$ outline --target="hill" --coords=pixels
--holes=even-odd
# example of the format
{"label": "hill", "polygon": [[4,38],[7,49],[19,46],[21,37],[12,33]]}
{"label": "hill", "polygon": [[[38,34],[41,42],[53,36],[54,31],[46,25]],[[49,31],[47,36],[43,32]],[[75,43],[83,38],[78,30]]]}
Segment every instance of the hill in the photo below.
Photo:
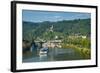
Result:
{"label": "hill", "polygon": [[[29,22],[23,21],[23,39],[27,40],[38,39],[38,38],[45,39],[47,40],[51,38],[51,39],[55,39],[54,38],[55,35],[59,36],[60,39],[60,37],[64,38],[66,36],[78,34],[79,35],[83,35],[90,36],[91,30],[91,20],[89,19],[77,19],[75,20],[66,20],[54,22],[47,21],[43,22],[36,22],[38,23],[33,22]],[[52,34],[50,31],[52,27]]]}

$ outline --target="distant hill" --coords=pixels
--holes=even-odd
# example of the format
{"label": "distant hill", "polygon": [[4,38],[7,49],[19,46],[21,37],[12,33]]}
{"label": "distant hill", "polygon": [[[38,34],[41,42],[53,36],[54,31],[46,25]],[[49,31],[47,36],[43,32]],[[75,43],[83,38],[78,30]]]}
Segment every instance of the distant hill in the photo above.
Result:
{"label": "distant hill", "polygon": [[[50,27],[54,26],[53,27],[53,32],[52,36],[56,34],[57,35],[61,36],[65,36],[74,34],[78,34],[83,35],[90,36],[91,28],[91,20],[89,19],[77,19],[75,20],[65,20],[61,21],[53,22],[48,21],[35,23],[36,22],[29,22],[23,21],[23,39],[31,40],[31,38],[38,38],[36,37],[42,38],[46,38],[50,36],[52,34],[49,34]],[[48,33],[49,35],[46,37],[46,36]]]}

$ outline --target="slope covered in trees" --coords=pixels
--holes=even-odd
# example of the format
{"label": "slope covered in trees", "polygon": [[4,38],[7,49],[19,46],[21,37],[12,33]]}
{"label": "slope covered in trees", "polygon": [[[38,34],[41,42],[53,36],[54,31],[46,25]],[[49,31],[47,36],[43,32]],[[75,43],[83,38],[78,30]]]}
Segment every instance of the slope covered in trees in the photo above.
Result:
{"label": "slope covered in trees", "polygon": [[[53,39],[55,35],[56,35],[63,38],[66,36],[78,34],[79,35],[85,35],[89,37],[90,37],[91,24],[89,23],[91,23],[90,19],[77,19],[75,20],[66,20],[54,22],[47,21],[41,22],[36,22],[38,23],[33,22],[29,22],[23,21],[23,39],[27,40],[31,41],[30,40],[39,38],[44,39],[50,39],[50,35],[52,39]],[[49,31],[52,26],[53,26],[53,32],[52,35]]]}

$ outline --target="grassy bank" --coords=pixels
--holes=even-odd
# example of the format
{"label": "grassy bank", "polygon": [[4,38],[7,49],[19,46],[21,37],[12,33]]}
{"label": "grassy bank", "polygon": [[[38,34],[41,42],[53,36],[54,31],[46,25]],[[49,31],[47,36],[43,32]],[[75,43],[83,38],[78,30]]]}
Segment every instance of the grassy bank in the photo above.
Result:
{"label": "grassy bank", "polygon": [[74,49],[75,49],[75,52],[80,54],[81,57],[85,59],[90,59],[91,57],[91,49],[82,47],[78,46],[80,45],[67,44],[62,44],[62,48],[66,48],[71,49],[69,48]]}

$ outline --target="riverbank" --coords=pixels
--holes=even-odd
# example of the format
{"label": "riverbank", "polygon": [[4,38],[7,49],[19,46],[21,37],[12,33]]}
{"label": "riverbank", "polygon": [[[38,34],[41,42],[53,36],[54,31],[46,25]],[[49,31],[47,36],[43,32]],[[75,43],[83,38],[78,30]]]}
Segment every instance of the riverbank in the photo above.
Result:
{"label": "riverbank", "polygon": [[81,47],[78,45],[68,44],[64,45],[66,44],[62,45],[62,49],[63,48],[71,49],[69,48],[75,49],[75,50],[78,54],[79,52],[81,56],[85,59],[90,59],[91,57],[91,49],[87,48]]}

